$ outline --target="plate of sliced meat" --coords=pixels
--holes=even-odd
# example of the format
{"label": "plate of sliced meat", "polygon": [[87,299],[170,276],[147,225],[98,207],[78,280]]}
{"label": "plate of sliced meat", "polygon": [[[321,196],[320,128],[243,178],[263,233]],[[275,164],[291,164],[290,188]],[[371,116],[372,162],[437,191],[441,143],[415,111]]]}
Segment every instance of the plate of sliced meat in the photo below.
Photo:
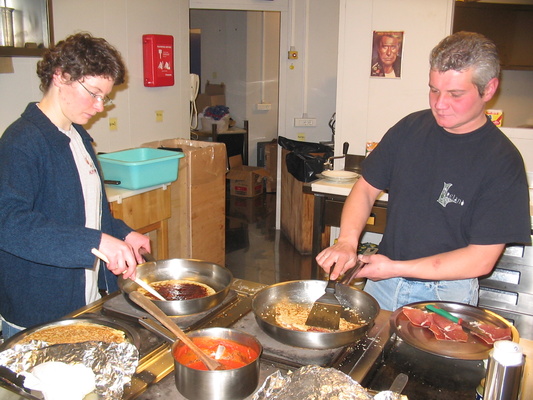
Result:
{"label": "plate of sliced meat", "polygon": [[[487,358],[495,340],[506,340],[519,341],[518,331],[506,320],[497,314],[488,310],[460,303],[448,302],[420,302],[410,304],[400,308],[393,312],[390,322],[397,336],[412,346],[429,353],[441,356],[466,360],[482,360]],[[445,317],[427,309],[428,305],[444,310],[460,321],[454,322]],[[476,329],[465,329],[467,325]]]}

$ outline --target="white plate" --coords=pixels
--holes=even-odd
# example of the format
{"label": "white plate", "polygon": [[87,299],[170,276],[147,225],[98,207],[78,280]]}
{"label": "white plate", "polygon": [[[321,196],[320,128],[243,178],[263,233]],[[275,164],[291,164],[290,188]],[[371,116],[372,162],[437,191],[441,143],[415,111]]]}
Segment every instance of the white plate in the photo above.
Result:
{"label": "white plate", "polygon": [[338,171],[330,170],[324,170],[321,174],[317,174],[317,177],[331,182],[338,183],[350,183],[355,181],[360,175],[356,173],[351,171],[337,170]]}
{"label": "white plate", "polygon": [[322,173],[323,176],[327,178],[338,179],[355,179],[360,175],[352,171],[338,170],[324,170]]}

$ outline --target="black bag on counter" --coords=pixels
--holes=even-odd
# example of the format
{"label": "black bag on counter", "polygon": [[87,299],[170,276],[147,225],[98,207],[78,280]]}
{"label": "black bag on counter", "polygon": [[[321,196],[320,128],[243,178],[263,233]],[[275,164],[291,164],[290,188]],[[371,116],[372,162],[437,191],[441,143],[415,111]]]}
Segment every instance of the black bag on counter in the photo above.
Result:
{"label": "black bag on counter", "polygon": [[334,155],[333,149],[327,146],[317,143],[298,141],[279,136],[278,143],[283,149],[290,151],[286,156],[286,163],[288,171],[298,180],[302,182],[310,182],[317,179],[316,174],[321,173],[324,169],[324,164],[328,158]]}

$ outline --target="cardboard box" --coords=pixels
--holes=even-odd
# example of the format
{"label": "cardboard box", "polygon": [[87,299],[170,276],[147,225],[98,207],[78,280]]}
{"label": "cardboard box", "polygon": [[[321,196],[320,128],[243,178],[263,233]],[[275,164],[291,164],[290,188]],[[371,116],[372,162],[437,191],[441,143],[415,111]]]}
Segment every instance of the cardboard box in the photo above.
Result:
{"label": "cardboard box", "polygon": [[205,86],[205,90],[204,93],[208,95],[225,95],[225,85],[223,82],[220,84],[213,84],[208,81],[207,81]]}
{"label": "cardboard box", "polygon": [[221,105],[226,105],[225,92],[225,83],[217,84],[212,84],[207,80],[204,93],[197,94],[196,105],[198,113],[202,113],[206,107]]}
{"label": "cardboard box", "polygon": [[202,94],[198,94],[196,100],[196,105],[198,113],[203,113],[204,109],[207,107],[221,105],[226,105],[225,95],[214,95]]}
{"label": "cardboard box", "polygon": [[225,145],[220,143],[197,141],[177,138],[145,143],[141,147],[176,149],[184,153],[185,157],[180,160],[178,179],[171,186],[171,217],[168,222],[169,228],[169,258],[192,258],[211,262],[225,266],[225,245],[226,183],[227,161]]}
{"label": "cardboard box", "polygon": [[243,165],[241,155],[229,157],[230,170],[227,174],[227,177],[230,181],[230,195],[244,197],[253,197],[263,193],[264,189],[264,179],[270,176],[268,172],[264,168],[248,166]]}

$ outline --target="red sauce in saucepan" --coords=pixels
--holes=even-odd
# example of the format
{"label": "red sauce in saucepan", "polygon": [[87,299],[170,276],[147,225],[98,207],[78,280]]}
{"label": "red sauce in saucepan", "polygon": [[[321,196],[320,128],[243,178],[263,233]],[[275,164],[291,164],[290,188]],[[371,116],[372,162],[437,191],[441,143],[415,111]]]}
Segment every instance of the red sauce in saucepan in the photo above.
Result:
{"label": "red sauce in saucepan", "polygon": [[[250,347],[230,340],[212,337],[192,337],[191,340],[203,351],[210,357],[214,358],[219,346],[223,346],[225,350],[217,360],[226,369],[234,369],[242,367],[249,364],[258,358],[259,355],[257,351]],[[199,358],[186,345],[182,344],[175,348],[173,357],[181,364],[193,369],[202,370],[209,370]]]}

